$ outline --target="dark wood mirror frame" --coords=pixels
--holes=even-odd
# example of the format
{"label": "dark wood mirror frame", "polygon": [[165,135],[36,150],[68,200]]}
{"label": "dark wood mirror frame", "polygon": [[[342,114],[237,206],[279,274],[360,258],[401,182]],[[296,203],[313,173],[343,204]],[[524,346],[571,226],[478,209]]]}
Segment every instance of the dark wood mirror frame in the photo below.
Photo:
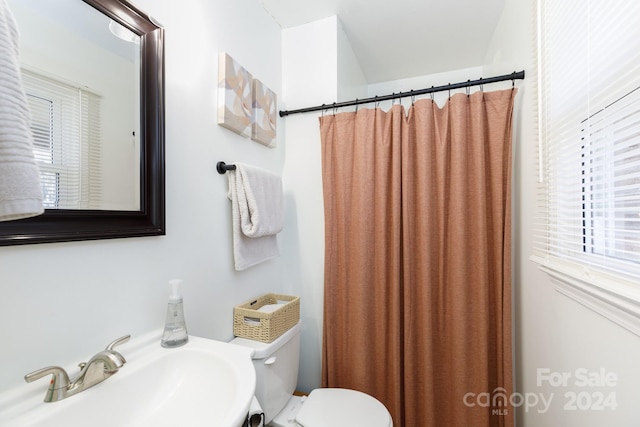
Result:
{"label": "dark wood mirror frame", "polygon": [[165,234],[165,147],[164,67],[164,30],[147,15],[124,0],[81,0],[140,36],[140,133],[141,148],[140,165],[140,211],[72,210],[46,210],[41,216],[14,221],[0,222],[0,246],[133,237],[161,235]]}

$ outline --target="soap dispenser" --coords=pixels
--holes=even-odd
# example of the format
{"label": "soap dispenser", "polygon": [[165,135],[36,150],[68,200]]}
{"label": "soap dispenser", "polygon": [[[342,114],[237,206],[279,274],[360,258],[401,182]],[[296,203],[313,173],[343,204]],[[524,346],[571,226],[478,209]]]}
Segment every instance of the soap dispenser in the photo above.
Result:
{"label": "soap dispenser", "polygon": [[181,346],[187,343],[188,337],[183,308],[183,300],[180,291],[181,280],[176,279],[169,281],[170,287],[170,295],[168,301],[166,320],[163,334],[161,342],[162,347],[172,348]]}

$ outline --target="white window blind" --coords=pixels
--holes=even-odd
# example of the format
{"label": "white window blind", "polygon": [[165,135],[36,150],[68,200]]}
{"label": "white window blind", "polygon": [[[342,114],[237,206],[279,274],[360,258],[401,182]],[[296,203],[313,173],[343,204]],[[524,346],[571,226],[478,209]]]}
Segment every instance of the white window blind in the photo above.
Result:
{"label": "white window blind", "polygon": [[621,0],[539,0],[539,48],[540,120],[542,181],[538,193],[539,214],[533,259],[547,265],[561,265],[582,273],[589,272],[636,280],[640,275],[640,2]]}
{"label": "white window blind", "polygon": [[95,94],[88,91],[27,70],[22,70],[22,78],[31,114],[31,127],[34,139],[34,153],[40,169],[45,208],[72,209],[90,209],[99,207],[101,190],[100,169],[100,98]]}

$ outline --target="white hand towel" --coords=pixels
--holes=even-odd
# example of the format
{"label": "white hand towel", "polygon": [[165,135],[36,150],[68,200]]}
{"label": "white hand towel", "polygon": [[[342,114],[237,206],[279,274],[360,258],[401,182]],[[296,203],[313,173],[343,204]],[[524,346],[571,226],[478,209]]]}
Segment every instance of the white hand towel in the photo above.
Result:
{"label": "white hand towel", "polygon": [[4,221],[34,216],[43,213],[42,195],[39,172],[33,152],[33,141],[29,123],[30,116],[20,76],[18,53],[19,49],[17,26],[5,0],[0,0],[0,221]]}
{"label": "white hand towel", "polygon": [[268,171],[236,162],[236,171],[229,171],[229,197],[232,203],[232,220],[235,269],[239,271],[279,256],[279,252],[276,234],[282,230],[284,222],[284,207],[281,177]]}

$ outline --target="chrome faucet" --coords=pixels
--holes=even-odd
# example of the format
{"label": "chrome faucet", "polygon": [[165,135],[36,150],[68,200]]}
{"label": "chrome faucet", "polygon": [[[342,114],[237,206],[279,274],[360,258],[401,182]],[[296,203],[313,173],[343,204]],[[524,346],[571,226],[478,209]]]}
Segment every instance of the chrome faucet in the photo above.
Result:
{"label": "chrome faucet", "polygon": [[101,351],[96,354],[87,362],[83,362],[78,365],[81,369],[77,376],[72,380],[70,380],[68,374],[63,368],[56,366],[52,366],[40,369],[25,375],[25,382],[31,382],[48,375],[52,375],[51,382],[44,399],[45,402],[52,402],[61,400],[76,394],[101,382],[117,372],[126,362],[125,358],[113,348],[130,340],[130,334],[117,339],[108,345],[105,350]]}

